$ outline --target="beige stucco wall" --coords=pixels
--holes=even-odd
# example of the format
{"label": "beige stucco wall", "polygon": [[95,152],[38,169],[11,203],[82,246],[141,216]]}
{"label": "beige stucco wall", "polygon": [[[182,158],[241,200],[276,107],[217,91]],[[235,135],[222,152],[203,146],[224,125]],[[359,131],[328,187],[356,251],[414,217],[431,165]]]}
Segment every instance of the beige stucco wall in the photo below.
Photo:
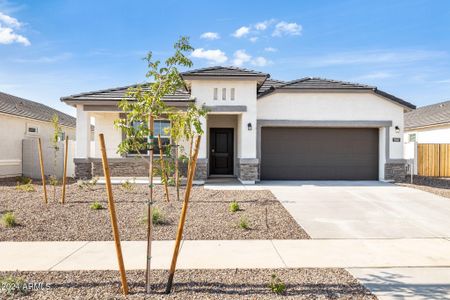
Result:
{"label": "beige stucco wall", "polygon": [[[0,177],[9,177],[20,176],[22,173],[22,139],[35,139],[40,137],[45,142],[49,142],[54,132],[53,125],[49,122],[40,121],[4,114],[0,114],[0,139],[2,142],[0,149]],[[62,129],[70,139],[75,139],[75,128],[62,126]],[[27,134],[27,126],[34,126],[38,127],[38,134]],[[51,149],[44,148],[43,151],[51,151]]]}

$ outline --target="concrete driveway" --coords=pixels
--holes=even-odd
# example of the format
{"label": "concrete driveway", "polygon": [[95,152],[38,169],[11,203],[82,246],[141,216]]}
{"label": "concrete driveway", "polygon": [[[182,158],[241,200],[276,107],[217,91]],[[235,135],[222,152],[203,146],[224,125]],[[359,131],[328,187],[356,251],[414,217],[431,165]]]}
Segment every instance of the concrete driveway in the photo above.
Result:
{"label": "concrete driveway", "polygon": [[427,192],[376,181],[262,181],[259,187],[270,189],[297,221],[312,238],[324,239],[331,238],[424,238],[450,237],[450,200]]}

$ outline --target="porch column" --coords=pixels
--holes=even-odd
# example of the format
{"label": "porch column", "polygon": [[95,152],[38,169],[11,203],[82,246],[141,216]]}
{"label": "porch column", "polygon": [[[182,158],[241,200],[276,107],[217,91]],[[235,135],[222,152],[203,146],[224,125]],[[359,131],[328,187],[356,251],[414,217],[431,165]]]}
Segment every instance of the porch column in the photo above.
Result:
{"label": "porch column", "polygon": [[259,161],[257,157],[257,132],[256,111],[250,110],[241,114],[238,120],[238,165],[238,177],[241,182],[245,184],[253,184],[259,180]]}
{"label": "porch column", "polygon": [[77,109],[76,132],[76,158],[88,158],[90,155],[90,143],[91,139],[90,118],[90,113],[83,110],[83,105],[77,105]]}
{"label": "porch column", "polygon": [[207,124],[207,118],[201,118],[202,129],[204,133],[201,137],[200,146],[198,156],[196,169],[195,176],[195,183],[198,184],[204,184],[207,178],[208,174],[208,136],[209,136]]}
{"label": "porch column", "polygon": [[88,179],[92,178],[92,167],[90,159],[89,161],[90,151],[91,132],[90,123],[90,113],[85,111],[84,110],[83,105],[77,105],[76,136],[76,148],[74,161],[75,167],[75,177],[78,179]]}

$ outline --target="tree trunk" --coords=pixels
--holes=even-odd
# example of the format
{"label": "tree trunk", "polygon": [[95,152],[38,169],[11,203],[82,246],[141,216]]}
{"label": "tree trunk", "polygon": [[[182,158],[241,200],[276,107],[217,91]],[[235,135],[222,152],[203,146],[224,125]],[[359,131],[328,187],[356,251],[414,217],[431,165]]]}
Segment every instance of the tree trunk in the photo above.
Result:
{"label": "tree trunk", "polygon": [[174,153],[175,159],[175,180],[177,197],[177,201],[181,200],[180,199],[180,194],[179,169],[179,163],[178,156],[179,154],[178,149],[179,145],[177,143],[175,146],[175,155]]}
{"label": "tree trunk", "polygon": [[161,176],[161,180],[162,180],[164,185],[166,197],[167,202],[170,202],[169,196],[168,185],[168,176],[165,169],[164,156],[163,157],[164,154],[161,139],[160,134],[158,134],[158,144],[160,155]]}
{"label": "tree trunk", "polygon": [[151,267],[151,255],[152,233],[152,213],[153,191],[153,154],[154,156],[153,146],[154,120],[153,116],[150,116],[148,121],[149,131],[149,141],[150,147],[149,156],[149,197],[147,205],[147,250],[146,273],[146,292],[149,293],[151,292],[151,277],[150,273]]}

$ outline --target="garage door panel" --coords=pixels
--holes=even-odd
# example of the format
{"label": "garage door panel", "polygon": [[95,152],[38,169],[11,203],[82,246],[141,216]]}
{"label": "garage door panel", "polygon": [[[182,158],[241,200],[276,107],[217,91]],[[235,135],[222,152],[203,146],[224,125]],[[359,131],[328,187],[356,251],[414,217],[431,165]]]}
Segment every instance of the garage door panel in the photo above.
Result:
{"label": "garage door panel", "polygon": [[295,180],[314,179],[343,180],[369,180],[378,179],[378,129],[370,128],[295,128],[263,127],[261,134],[261,179],[276,179]]}

